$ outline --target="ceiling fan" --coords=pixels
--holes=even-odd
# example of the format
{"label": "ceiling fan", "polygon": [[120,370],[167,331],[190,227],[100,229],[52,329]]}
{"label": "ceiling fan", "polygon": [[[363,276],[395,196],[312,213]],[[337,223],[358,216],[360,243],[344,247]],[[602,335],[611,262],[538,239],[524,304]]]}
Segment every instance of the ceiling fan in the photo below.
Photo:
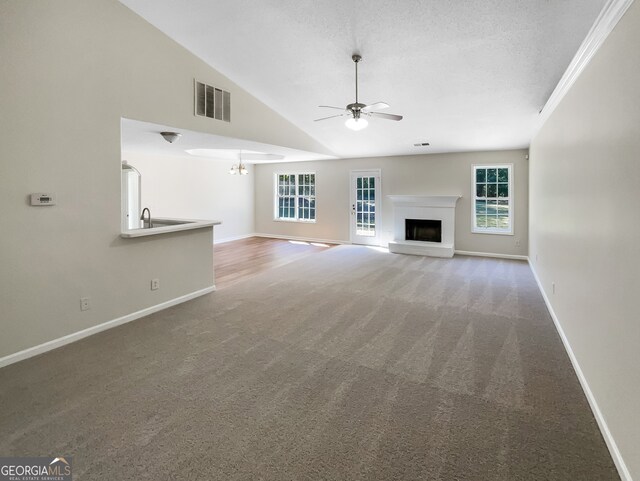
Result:
{"label": "ceiling fan", "polygon": [[345,108],[323,105],[318,107],[342,110],[346,112],[314,120],[319,121],[337,117],[349,117],[345,124],[349,128],[353,130],[361,130],[367,127],[368,123],[365,117],[374,117],[397,121],[402,120],[403,116],[399,115],[377,112],[390,106],[383,102],[379,102],[369,105],[358,102],[358,64],[363,58],[358,54],[353,54],[352,59],[355,64],[355,102],[347,105]]}

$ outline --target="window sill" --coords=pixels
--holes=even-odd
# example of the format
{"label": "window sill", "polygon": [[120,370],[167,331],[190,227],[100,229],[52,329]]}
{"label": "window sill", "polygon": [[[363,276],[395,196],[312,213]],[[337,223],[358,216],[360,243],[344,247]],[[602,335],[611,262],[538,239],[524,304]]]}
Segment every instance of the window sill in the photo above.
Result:
{"label": "window sill", "polygon": [[272,220],[275,222],[293,223],[310,224],[315,224],[317,220],[310,220],[290,219],[283,219],[277,218]]}
{"label": "window sill", "polygon": [[511,236],[515,235],[513,231],[507,231],[479,230],[472,230],[472,234],[483,234],[498,235],[502,235]]}

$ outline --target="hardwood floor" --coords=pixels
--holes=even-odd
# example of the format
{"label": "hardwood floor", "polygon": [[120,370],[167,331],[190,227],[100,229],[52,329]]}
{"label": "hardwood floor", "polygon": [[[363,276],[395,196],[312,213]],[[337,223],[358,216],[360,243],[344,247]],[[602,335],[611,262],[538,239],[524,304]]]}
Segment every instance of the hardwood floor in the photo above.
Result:
{"label": "hardwood floor", "polygon": [[253,237],[214,245],[214,268],[216,289],[223,289],[242,280],[256,275],[267,270],[325,250],[335,246],[331,244],[321,244],[260,237]]}

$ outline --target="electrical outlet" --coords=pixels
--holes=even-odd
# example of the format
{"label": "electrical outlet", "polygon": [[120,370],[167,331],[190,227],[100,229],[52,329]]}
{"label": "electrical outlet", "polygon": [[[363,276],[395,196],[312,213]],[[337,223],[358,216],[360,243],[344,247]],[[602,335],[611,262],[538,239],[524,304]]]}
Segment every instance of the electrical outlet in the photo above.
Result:
{"label": "electrical outlet", "polygon": [[86,297],[84,297],[80,299],[80,307],[81,311],[86,311],[90,309],[91,307],[90,302],[90,298]]}
{"label": "electrical outlet", "polygon": [[556,287],[555,282],[552,282],[552,292],[554,295],[556,291]]}
{"label": "electrical outlet", "polygon": [[159,279],[152,279],[151,282],[151,290],[158,290],[160,286],[160,282]]}
{"label": "electrical outlet", "polygon": [[516,247],[520,247],[521,243],[520,245],[520,240],[518,239],[515,240],[515,245]]}

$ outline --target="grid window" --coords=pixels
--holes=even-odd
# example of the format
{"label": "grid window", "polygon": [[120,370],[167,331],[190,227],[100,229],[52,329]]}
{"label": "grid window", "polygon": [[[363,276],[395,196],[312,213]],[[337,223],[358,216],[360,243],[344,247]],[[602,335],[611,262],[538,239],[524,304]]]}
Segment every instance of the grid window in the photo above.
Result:
{"label": "grid window", "polygon": [[315,184],[315,174],[311,173],[306,173],[302,174],[276,174],[277,181],[275,215],[276,219],[288,220],[306,222],[315,222],[316,217]]}
{"label": "grid window", "polygon": [[474,210],[472,232],[486,233],[513,234],[513,205],[512,165],[497,165],[495,166],[473,166]]}

